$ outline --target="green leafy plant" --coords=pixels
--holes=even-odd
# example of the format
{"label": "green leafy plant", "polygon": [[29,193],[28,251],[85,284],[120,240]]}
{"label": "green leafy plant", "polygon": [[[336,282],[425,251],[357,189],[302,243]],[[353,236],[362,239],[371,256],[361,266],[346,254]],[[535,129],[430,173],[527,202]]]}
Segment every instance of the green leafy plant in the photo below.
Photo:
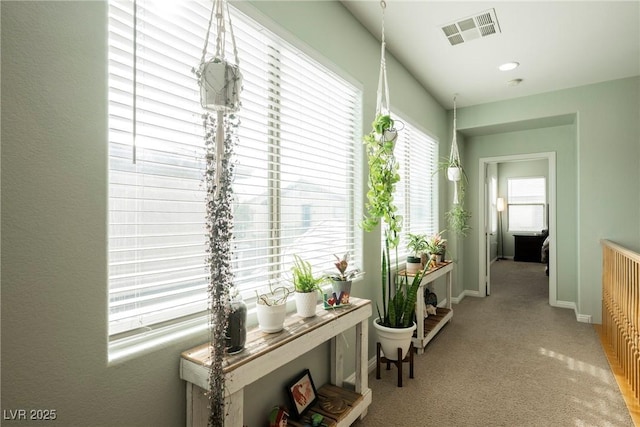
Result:
{"label": "green leafy plant", "polygon": [[396,271],[397,269],[397,248],[399,241],[399,234],[402,228],[402,218],[397,212],[397,208],[394,203],[393,196],[396,183],[400,180],[396,159],[394,155],[395,141],[397,134],[394,128],[394,122],[390,116],[378,114],[372,125],[372,131],[363,138],[366,149],[369,172],[366,213],[361,225],[365,231],[370,232],[379,224],[383,225],[384,246],[382,250],[381,282],[382,294],[382,313],[376,303],[380,325],[395,328],[405,328],[412,325],[413,321],[418,288],[422,277],[421,273],[416,274],[410,284],[406,274],[401,280],[393,281],[392,276],[390,250],[396,249]]}
{"label": "green leafy plant", "polygon": [[427,251],[427,236],[424,234],[416,234],[408,233],[407,236],[408,241],[407,243],[407,247],[416,257],[420,257],[423,252]]}
{"label": "green leafy plant", "polygon": [[313,276],[312,267],[308,261],[302,260],[299,256],[294,254],[294,265],[291,270],[293,277],[293,283],[295,291],[302,293],[307,293],[315,291],[322,291],[320,285],[325,279],[323,276]]}
{"label": "green leafy plant", "polygon": [[448,228],[452,231],[461,236],[466,236],[471,227],[467,224],[471,216],[470,212],[466,211],[461,204],[456,204],[448,211],[445,214],[448,224]]}
{"label": "green leafy plant", "polygon": [[330,275],[329,279],[336,281],[343,281],[341,282],[352,280],[360,274],[360,270],[356,268],[354,269],[348,270],[349,262],[349,254],[350,253],[346,252],[341,259],[338,255],[333,254],[337,261],[334,264],[339,274]]}

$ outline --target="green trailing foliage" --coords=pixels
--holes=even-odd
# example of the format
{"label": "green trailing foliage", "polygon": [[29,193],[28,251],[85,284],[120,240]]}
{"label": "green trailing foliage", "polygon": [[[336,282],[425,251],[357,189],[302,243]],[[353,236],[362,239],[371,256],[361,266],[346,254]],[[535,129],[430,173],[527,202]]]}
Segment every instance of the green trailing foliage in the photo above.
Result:
{"label": "green trailing foliage", "polygon": [[378,115],[372,124],[372,131],[363,138],[366,148],[369,173],[366,213],[361,225],[365,231],[370,232],[381,223],[383,227],[384,245],[382,252],[381,279],[382,301],[382,312],[378,303],[376,306],[381,325],[396,328],[404,328],[409,327],[414,323],[415,305],[419,285],[422,278],[422,273],[416,275],[410,284],[407,276],[397,281],[392,280],[392,273],[390,251],[396,249],[396,271],[398,270],[397,259],[397,248],[400,238],[400,232],[402,228],[402,216],[398,215],[396,206],[393,199],[394,187],[400,180],[397,161],[394,155],[395,141],[397,133],[393,127],[394,122],[389,115]]}

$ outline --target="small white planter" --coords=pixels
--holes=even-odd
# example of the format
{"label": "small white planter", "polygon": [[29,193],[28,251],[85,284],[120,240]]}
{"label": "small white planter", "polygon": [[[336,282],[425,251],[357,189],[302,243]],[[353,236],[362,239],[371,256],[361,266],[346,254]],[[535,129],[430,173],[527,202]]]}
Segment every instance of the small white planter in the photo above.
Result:
{"label": "small white planter", "polygon": [[201,76],[199,80],[200,88],[201,106],[207,110],[231,112],[238,110],[240,103],[239,97],[242,86],[242,75],[237,65],[219,58],[215,58],[205,63],[201,64],[200,69]]}
{"label": "small white planter", "polygon": [[398,348],[402,348],[402,360],[406,356],[409,349],[412,344],[412,339],[413,331],[418,327],[414,322],[411,327],[405,328],[392,328],[383,326],[378,323],[380,319],[376,318],[373,323],[375,329],[385,357],[390,360],[397,360]]}
{"label": "small white planter", "polygon": [[286,304],[272,305],[271,306],[263,304],[256,304],[256,310],[260,330],[267,333],[274,333],[282,331],[284,327],[284,322],[286,315]]}
{"label": "small white planter", "polygon": [[315,290],[311,292],[304,293],[298,292],[295,293],[296,301],[296,307],[298,315],[304,318],[312,317],[316,315],[316,311],[318,298],[318,294]]}
{"label": "small white planter", "polygon": [[393,142],[397,139],[398,133],[396,129],[389,129],[384,131],[384,137],[386,141]]}
{"label": "small white planter", "polygon": [[462,171],[460,167],[450,167],[448,168],[447,169],[447,176],[450,181],[456,182],[461,180],[462,175]]}
{"label": "small white planter", "polygon": [[423,267],[421,261],[417,262],[411,262],[407,261],[406,264],[406,270],[407,274],[417,274],[422,268]]}

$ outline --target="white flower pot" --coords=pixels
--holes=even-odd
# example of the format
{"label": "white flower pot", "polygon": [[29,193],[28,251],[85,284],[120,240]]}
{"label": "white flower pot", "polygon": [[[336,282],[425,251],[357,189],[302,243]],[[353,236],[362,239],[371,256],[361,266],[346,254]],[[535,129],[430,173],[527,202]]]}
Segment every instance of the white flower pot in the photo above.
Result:
{"label": "white flower pot", "polygon": [[200,69],[201,76],[199,80],[201,104],[202,107],[209,110],[230,112],[237,111],[240,105],[240,93],[242,86],[242,75],[238,66],[220,58],[215,58],[205,63],[201,64]]}
{"label": "white flower pot", "polygon": [[375,329],[385,357],[390,360],[397,360],[398,348],[402,348],[402,360],[406,356],[409,349],[412,344],[413,331],[418,327],[414,322],[412,326],[407,328],[392,328],[383,326],[378,323],[380,319],[376,318],[373,323]]}
{"label": "white flower pot", "polygon": [[348,304],[351,291],[352,281],[350,280],[346,281],[342,281],[332,280],[332,291],[335,295],[338,300],[338,304]]}
{"label": "white flower pot", "polygon": [[393,142],[397,139],[398,133],[396,129],[389,129],[384,131],[384,137],[386,141]]}
{"label": "white flower pot", "polygon": [[421,261],[417,262],[411,262],[407,261],[406,264],[406,270],[407,274],[416,274],[422,269],[422,265]]}
{"label": "white flower pot", "polygon": [[305,293],[297,292],[295,293],[296,301],[296,307],[298,315],[304,318],[312,317],[316,315],[316,311],[318,298],[318,293],[315,291]]}
{"label": "white flower pot", "polygon": [[256,304],[256,310],[260,330],[267,333],[271,333],[280,332],[284,327],[284,322],[286,315],[286,304],[282,304],[269,306],[264,304]]}
{"label": "white flower pot", "polygon": [[455,182],[460,181],[460,180],[462,176],[462,171],[460,167],[449,167],[447,170],[447,176],[449,180]]}

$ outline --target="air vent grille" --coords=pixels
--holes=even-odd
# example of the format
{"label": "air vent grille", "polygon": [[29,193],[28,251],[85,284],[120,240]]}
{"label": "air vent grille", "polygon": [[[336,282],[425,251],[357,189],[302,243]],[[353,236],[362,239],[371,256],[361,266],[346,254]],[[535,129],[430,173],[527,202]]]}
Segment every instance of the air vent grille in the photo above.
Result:
{"label": "air vent grille", "polygon": [[442,30],[451,45],[456,45],[476,39],[496,34],[501,32],[495,11],[495,9],[490,9],[469,17],[460,19],[442,26]]}

